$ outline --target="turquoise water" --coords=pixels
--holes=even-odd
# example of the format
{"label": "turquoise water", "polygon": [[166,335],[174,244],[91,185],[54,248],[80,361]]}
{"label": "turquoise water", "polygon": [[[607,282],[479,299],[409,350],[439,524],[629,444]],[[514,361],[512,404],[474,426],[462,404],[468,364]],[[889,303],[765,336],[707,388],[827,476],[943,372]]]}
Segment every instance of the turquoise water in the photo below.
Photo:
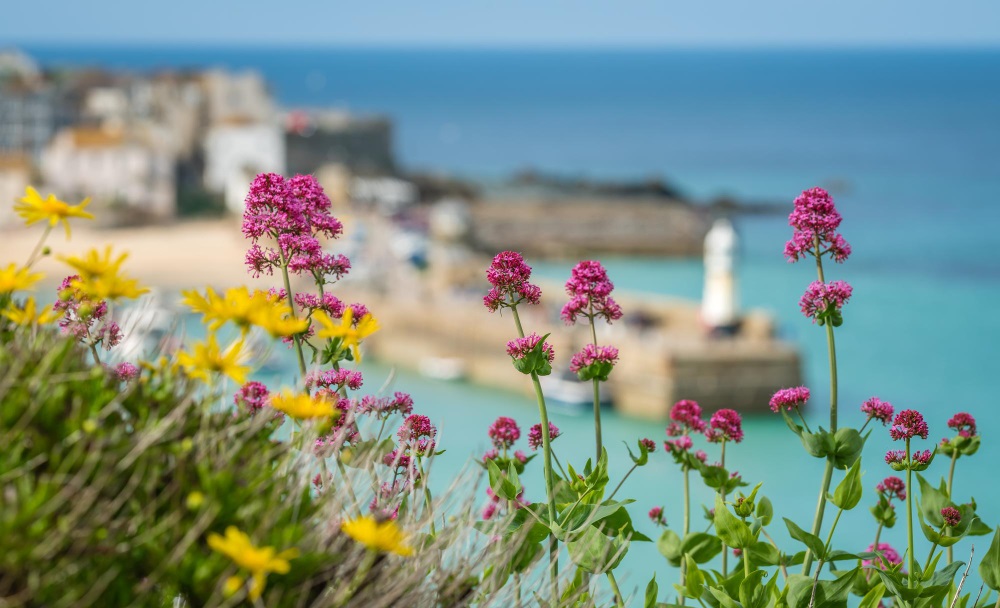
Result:
{"label": "turquoise water", "polygon": [[[213,65],[262,70],[283,102],[292,105],[344,104],[357,110],[387,112],[396,120],[399,154],[404,166],[437,168],[492,178],[526,166],[588,176],[623,177],[665,174],[698,198],[726,192],[789,203],[802,188],[831,183],[845,219],[842,230],[856,252],[846,264],[828,270],[828,278],[847,280],[856,288],[838,333],[842,424],[860,424],[856,408],[871,395],[924,412],[932,429],[929,443],[946,434],[945,421],[958,410],[977,417],[985,441],[980,453],[959,466],[955,489],[960,500],[974,494],[990,525],[1000,524],[1000,491],[990,471],[1000,454],[993,436],[1000,424],[994,380],[1000,369],[1000,258],[996,255],[1000,205],[1000,51],[690,51],[596,52],[182,49],[99,49],[29,48],[49,64],[89,62],[128,68]],[[807,383],[817,397],[812,419],[821,424],[828,385],[825,334],[798,313],[797,300],[815,272],[808,264],[788,265],[780,254],[790,230],[782,217],[741,218],[742,254],[739,277],[744,305],[769,309],[776,316],[781,334],[803,348]],[[412,392],[418,408],[439,423],[447,453],[437,465],[436,490],[443,490],[467,458],[487,448],[486,426],[498,415],[515,416],[525,428],[538,419],[534,403],[520,396],[463,384],[440,383],[399,371],[391,388]],[[746,419],[747,440],[729,452],[746,480],[762,480],[779,516],[792,516],[804,525],[811,519],[823,463],[808,458],[781,421],[768,415]],[[698,298],[702,268],[698,260],[604,259],[617,288]],[[652,505],[665,505],[669,522],[681,522],[679,474],[660,452],[625,485],[622,495],[635,497],[637,521]],[[612,479],[624,474],[628,461],[620,442],[642,436],[663,439],[663,425],[624,419],[608,414],[604,433],[612,455]],[[555,445],[563,461],[585,460],[592,442],[589,418],[552,415],[565,434]],[[642,586],[656,563],[662,589],[674,576],[652,546],[636,545],[625,562],[629,582]],[[875,531],[865,507],[842,518],[839,548],[864,549]],[[890,442],[883,429],[875,429],[864,460],[866,491],[891,472],[881,459]],[[563,281],[569,264],[534,264],[539,275]],[[368,388],[376,388],[389,371],[376,365],[366,367]],[[882,536],[898,548],[905,544],[905,526],[900,524]],[[541,470],[535,464],[531,499],[541,497]],[[927,472],[932,479],[947,472],[943,461]],[[955,555],[967,555],[969,541],[959,544]],[[699,492],[696,500],[710,501],[709,492]],[[976,540],[981,555],[989,541]],[[526,381],[511,370],[511,382]],[[709,411],[728,405],[705,403]]]}

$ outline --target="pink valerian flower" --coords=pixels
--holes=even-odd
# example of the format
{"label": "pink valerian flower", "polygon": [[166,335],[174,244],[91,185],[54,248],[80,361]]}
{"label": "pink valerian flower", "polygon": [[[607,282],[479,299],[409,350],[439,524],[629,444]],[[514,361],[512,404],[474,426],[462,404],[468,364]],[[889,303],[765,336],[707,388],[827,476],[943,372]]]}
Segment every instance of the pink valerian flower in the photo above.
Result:
{"label": "pink valerian flower", "polygon": [[[528,434],[528,445],[532,450],[536,450],[543,445],[542,428],[540,423],[539,423],[532,426]],[[561,434],[558,428],[553,423],[549,422],[549,440],[551,441],[557,438]]]}
{"label": "pink valerian flower", "polygon": [[362,303],[357,302],[350,304],[347,308],[351,308],[352,314],[352,325],[356,326],[365,316],[370,314],[370,311],[367,306]]}
{"label": "pink valerian flower", "polygon": [[819,256],[829,253],[837,263],[845,261],[851,252],[850,246],[837,231],[842,219],[834,204],[833,200],[827,191],[821,188],[812,188],[803,192],[794,200],[794,208],[789,217],[789,225],[794,228],[792,239],[786,243],[784,251],[785,257],[791,262],[797,261],[808,254]]}
{"label": "pink valerian flower", "polygon": [[735,443],[739,443],[743,440],[744,434],[742,427],[742,420],[739,414],[735,410],[729,409],[722,409],[714,413],[710,420],[709,424],[710,428],[705,432],[706,437],[710,442],[717,443],[725,441],[731,441]]}
{"label": "pink valerian flower", "polygon": [[829,283],[814,281],[809,286],[800,300],[800,309],[805,316],[815,321],[831,312],[838,313],[851,297],[853,289],[846,281],[833,281]]}
{"label": "pink valerian flower", "polygon": [[704,464],[707,460],[707,453],[702,450],[699,450],[695,451],[694,456]]}
{"label": "pink valerian flower", "polygon": [[392,482],[382,482],[369,504],[369,509],[377,518],[384,519],[397,519],[399,507],[402,499],[410,490],[409,477],[402,479],[398,479]]}
{"label": "pink valerian flower", "polygon": [[685,452],[689,450],[693,447],[693,442],[690,436],[686,435],[681,435],[677,439],[664,441],[664,449],[672,453]]}
{"label": "pink valerian flower", "polygon": [[256,381],[252,381],[244,384],[236,393],[234,397],[234,403],[238,408],[243,407],[252,415],[262,410],[264,406],[268,403],[269,391],[265,385]]}
{"label": "pink valerian flower", "polygon": [[483,453],[482,460],[484,463],[490,460],[493,460],[499,457],[499,453],[497,449],[492,448]]}
{"label": "pink valerian flower", "polygon": [[948,427],[958,432],[958,436],[969,438],[977,436],[976,422],[973,416],[964,412],[960,412],[949,419],[947,423]]}
{"label": "pink valerian flower", "polygon": [[769,403],[771,411],[777,413],[783,408],[791,411],[804,405],[810,399],[810,392],[808,388],[803,385],[798,387],[781,389],[774,394]]}
{"label": "pink valerian flower", "polygon": [[897,414],[890,429],[890,435],[893,440],[901,440],[910,439],[916,436],[926,439],[928,435],[928,427],[922,415],[917,410],[905,410]]}
{"label": "pink valerian flower", "polygon": [[885,495],[887,499],[891,500],[895,498],[901,501],[906,500],[906,491],[904,482],[898,477],[892,476],[888,476],[876,486],[876,491],[881,494]]}
{"label": "pink valerian flower", "polygon": [[894,413],[894,407],[888,402],[883,401],[876,397],[871,397],[862,404],[861,411],[867,415],[869,420],[873,419],[878,421],[885,425],[890,422]]}
{"label": "pink valerian flower", "polygon": [[652,439],[646,438],[639,439],[639,444],[646,448],[647,453],[651,453],[655,452],[656,448],[656,443]]}
{"label": "pink valerian flower", "polygon": [[941,513],[945,526],[954,528],[958,526],[961,521],[961,514],[958,509],[949,506],[941,509]]}
{"label": "pink valerian flower", "polygon": [[588,260],[579,262],[571,271],[571,276],[566,285],[566,291],[570,298],[569,302],[562,309],[561,316],[568,325],[576,322],[578,317],[582,316],[589,319],[603,318],[609,323],[622,317],[621,307],[609,296],[614,287],[613,283],[608,279],[607,273],[603,266],[597,261]]}
{"label": "pink valerian flower", "polygon": [[486,276],[492,287],[484,298],[484,304],[492,313],[500,308],[514,306],[522,302],[527,302],[531,304],[538,304],[541,296],[541,289],[530,283],[531,267],[526,264],[520,253],[509,251],[503,251],[496,255],[487,271]]}
{"label": "pink valerian flower", "polygon": [[663,511],[663,508],[659,506],[653,506],[648,513],[648,516],[652,522],[656,525],[661,526],[665,526],[666,522]]}
{"label": "pink valerian flower", "polygon": [[692,400],[681,400],[674,404],[671,409],[669,415],[670,419],[678,424],[687,431],[692,432],[704,432],[706,425],[702,417],[702,410],[698,403]]}
{"label": "pink valerian flower", "polygon": [[54,311],[64,313],[58,324],[63,335],[70,335],[87,344],[102,344],[105,350],[109,350],[121,342],[123,336],[120,326],[113,320],[108,317],[108,306],[105,300],[94,301],[72,285],[80,279],[79,275],[66,276],[57,289],[57,298],[53,306]]}
{"label": "pink valerian flower", "polygon": [[497,418],[488,430],[488,434],[493,444],[498,450],[511,448],[521,434],[521,430],[514,419],[502,416]]}
{"label": "pink valerian flower", "polygon": [[867,551],[880,553],[882,557],[876,557],[870,560],[865,560],[862,562],[864,566],[869,566],[873,565],[880,570],[886,570],[892,565],[897,565],[902,564],[902,560],[899,554],[892,546],[887,543],[879,543],[877,546],[873,544],[869,545]]}
{"label": "pink valerian flower", "polygon": [[[275,268],[286,266],[291,272],[312,274],[320,283],[332,282],[327,278],[339,279],[349,270],[350,262],[341,255],[324,254],[319,238],[335,238],[343,232],[343,224],[330,214],[331,203],[314,177],[310,175],[297,175],[288,179],[273,173],[262,173],[255,178],[247,195],[242,227],[243,233],[252,243],[245,260],[255,277],[263,273],[271,274]],[[262,247],[258,241],[266,237],[276,243],[278,248]]]}
{"label": "pink valerian flower", "polygon": [[309,372],[305,378],[305,386],[310,389],[316,387],[337,390],[345,386],[352,390],[356,390],[360,389],[363,383],[363,378],[361,372],[347,369],[332,370]]}
{"label": "pink valerian flower", "polygon": [[738,548],[733,548],[732,551],[733,556],[738,559],[742,557],[743,553],[743,550]]}
{"label": "pink valerian flower", "polygon": [[481,515],[483,520],[491,520],[495,515],[498,509],[498,505],[494,502],[490,502],[484,507]]}
{"label": "pink valerian flower", "polygon": [[907,455],[904,450],[888,450],[885,456],[885,462],[895,469],[897,465],[905,465]]}
{"label": "pink valerian flower", "polygon": [[413,399],[409,394],[397,391],[390,397],[377,397],[370,395],[366,395],[357,403],[356,408],[358,413],[373,415],[382,418],[386,418],[398,413],[404,416],[408,416],[412,413],[414,406]]}
{"label": "pink valerian flower", "polygon": [[397,432],[398,439],[403,442],[416,440],[422,438],[434,438],[438,432],[427,416],[414,414],[407,417]]}
{"label": "pink valerian flower", "polygon": [[915,451],[911,456],[911,462],[917,465],[928,465],[932,458],[932,452],[929,450],[924,450],[922,451]]}
{"label": "pink valerian flower", "polygon": [[[523,359],[533,350],[542,338],[538,334],[533,332],[527,336],[515,339],[507,342],[507,354],[517,360]],[[550,344],[544,343],[542,347],[542,351],[546,356],[550,364],[554,361],[554,349]]]}
{"label": "pink valerian flower", "polygon": [[514,452],[514,458],[522,464],[526,464],[528,460],[527,456],[522,450],[518,450]]}
{"label": "pink valerian flower", "polygon": [[586,344],[583,349],[572,356],[569,368],[571,372],[575,373],[596,363],[605,363],[609,364],[613,367],[618,361],[619,350],[612,346],[597,346],[593,344]]}
{"label": "pink valerian flower", "polygon": [[[303,312],[310,313],[316,310],[320,310],[324,312],[332,318],[339,319],[344,315],[345,305],[339,298],[329,293],[324,293],[322,297],[313,294],[303,293],[297,293],[294,297],[295,302]],[[284,290],[280,290],[280,299],[286,299]]]}
{"label": "pink valerian flower", "polygon": [[130,362],[122,362],[112,368],[112,372],[119,381],[128,382],[138,377],[140,372],[139,368]]}

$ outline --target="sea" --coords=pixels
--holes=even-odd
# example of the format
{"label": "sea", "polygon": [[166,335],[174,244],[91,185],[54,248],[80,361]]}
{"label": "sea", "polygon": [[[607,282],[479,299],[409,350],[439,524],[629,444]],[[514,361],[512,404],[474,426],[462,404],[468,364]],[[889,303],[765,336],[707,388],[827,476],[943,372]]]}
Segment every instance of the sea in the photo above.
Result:
{"label": "sea", "polygon": [[[339,106],[359,113],[386,114],[394,121],[397,157],[404,168],[439,171],[489,181],[526,168],[562,175],[600,179],[664,178],[697,201],[723,196],[787,204],[809,186],[829,187],[844,218],[841,231],[854,249],[848,262],[827,266],[827,278],[848,281],[855,289],[837,333],[841,425],[861,426],[860,404],[872,395],[925,415],[932,434],[916,448],[928,448],[950,432],[947,419],[961,410],[975,415],[984,441],[979,453],[958,463],[955,485],[957,503],[974,498],[987,525],[1000,525],[1000,489],[994,468],[1000,457],[1000,411],[997,384],[1000,368],[1000,49],[515,50],[511,49],[74,47],[30,46],[25,49],[48,67],[90,65],[133,70],[213,66],[262,72],[280,103],[289,107]],[[802,349],[806,382],[814,396],[807,417],[813,425],[825,425],[829,379],[824,330],[801,315],[797,300],[815,276],[814,265],[784,261],[781,248],[792,232],[783,214],[738,217],[740,298],[744,309],[764,309],[776,320],[779,334]],[[391,389],[412,392],[418,409],[440,425],[442,448],[434,490],[443,491],[460,468],[488,448],[487,427],[498,415],[515,417],[525,429],[539,419],[534,402],[519,395],[458,382],[448,383],[366,362],[370,388],[388,378]],[[807,456],[778,415],[745,416],[746,440],[726,450],[731,465],[775,503],[774,536],[791,548],[780,517],[788,517],[809,528],[824,464]],[[617,289],[698,299],[704,274],[700,259],[602,257]],[[646,535],[660,534],[644,515],[652,506],[663,506],[672,529],[681,528],[681,476],[662,448],[624,484],[619,496],[635,498],[631,514]],[[863,461],[865,495],[860,506],[840,519],[836,548],[865,551],[876,527],[866,507],[875,503],[874,485],[892,472],[882,461],[885,450],[896,447],[880,425],[869,438]],[[631,466],[622,443],[645,437],[664,440],[664,424],[604,414],[604,430],[614,484]],[[654,571],[664,596],[677,575],[651,544],[635,542],[623,565],[624,590],[642,589]],[[583,463],[592,449],[591,418],[556,412],[552,418],[564,433],[554,444],[562,462]],[[564,281],[573,263],[530,261],[540,277]],[[540,458],[526,472],[529,499],[543,501]],[[906,544],[905,516],[881,537],[903,552]],[[966,560],[972,543],[983,556],[989,536],[959,542],[955,558]],[[948,472],[943,458],[924,474],[934,482]],[[711,492],[698,488],[694,503],[711,505]],[[916,527],[918,559],[930,549]],[[696,505],[694,528],[706,526]],[[510,382],[528,382],[512,369]],[[708,412],[728,404],[702,403]]]}

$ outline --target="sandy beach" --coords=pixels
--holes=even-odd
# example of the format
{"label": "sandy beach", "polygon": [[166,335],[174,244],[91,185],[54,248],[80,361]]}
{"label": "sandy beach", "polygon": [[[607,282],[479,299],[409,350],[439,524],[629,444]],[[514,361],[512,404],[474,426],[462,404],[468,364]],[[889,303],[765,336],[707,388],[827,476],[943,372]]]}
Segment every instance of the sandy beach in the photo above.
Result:
{"label": "sandy beach", "polygon": [[[245,284],[267,288],[275,284],[275,278],[266,276],[255,280],[248,272],[243,262],[247,247],[237,217],[179,222],[166,225],[115,229],[97,229],[78,221],[72,224],[72,236],[68,242],[61,226],[52,231],[47,240],[53,254],[37,262],[36,269],[45,273],[44,287],[57,285],[70,269],[57,258],[61,255],[80,255],[92,248],[102,249],[111,244],[116,252],[128,252],[129,256],[124,265],[125,271],[144,285],[169,290],[208,286],[225,287]],[[0,264],[5,265],[11,262],[24,263],[37,243],[43,231],[39,224],[29,228],[12,226],[0,233]]]}

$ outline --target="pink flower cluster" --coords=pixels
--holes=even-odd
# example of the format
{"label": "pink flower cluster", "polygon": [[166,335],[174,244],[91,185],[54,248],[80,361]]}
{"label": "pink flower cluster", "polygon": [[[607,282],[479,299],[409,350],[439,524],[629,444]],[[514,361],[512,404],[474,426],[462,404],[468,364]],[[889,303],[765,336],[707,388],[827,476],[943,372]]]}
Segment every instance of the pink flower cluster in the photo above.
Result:
{"label": "pink flower cluster", "polygon": [[609,323],[622,317],[622,311],[620,307],[610,295],[614,288],[613,284],[608,278],[605,268],[598,261],[588,260],[579,262],[572,270],[570,279],[566,282],[566,291],[570,298],[569,302],[562,308],[561,315],[566,324],[574,324],[580,315],[591,320],[602,317]]}
{"label": "pink flower cluster", "polygon": [[120,326],[113,320],[107,317],[108,309],[106,300],[94,301],[72,286],[72,282],[80,280],[80,275],[72,275],[65,278],[57,288],[57,297],[52,310],[64,313],[58,324],[63,335],[70,335],[88,344],[102,344],[106,351],[120,343],[123,336]]}
{"label": "pink flower cluster", "polygon": [[[528,443],[532,450],[536,450],[543,445],[542,427],[540,422],[530,428],[528,435]],[[556,439],[561,434],[558,428],[551,422],[549,422],[549,440],[552,441]]]}
{"label": "pink flower cluster", "polygon": [[861,408],[861,412],[866,414],[869,420],[873,419],[878,421],[885,425],[891,421],[894,413],[894,407],[888,402],[883,401],[878,398],[873,396],[862,404]]}
{"label": "pink flower cluster", "polygon": [[877,557],[873,560],[864,560],[862,565],[867,566],[873,565],[880,570],[886,570],[892,565],[897,565],[903,562],[897,551],[892,546],[887,543],[879,543],[877,546],[873,544],[868,547],[867,551],[880,553],[882,557]]}
{"label": "pink flower cluster", "polygon": [[774,394],[770,400],[770,409],[777,414],[784,407],[789,411],[802,406],[810,399],[810,392],[808,388],[803,385],[798,387],[781,389]]}
{"label": "pink flower cluster", "polygon": [[[320,310],[326,313],[330,317],[339,319],[344,315],[345,305],[339,298],[329,293],[324,293],[321,297],[313,294],[303,293],[298,293],[293,297],[300,310],[306,313],[310,313],[316,310]],[[282,300],[287,296],[282,289],[280,295]],[[358,313],[355,308],[355,315]]]}
{"label": "pink flower cluster", "polygon": [[121,362],[112,369],[112,372],[119,381],[130,381],[138,377],[140,373],[139,368],[130,362]]}
{"label": "pink flower cluster", "polygon": [[973,416],[964,412],[960,412],[949,419],[947,423],[948,427],[958,432],[958,436],[969,438],[977,436],[976,422]]}
{"label": "pink flower cluster", "polygon": [[596,363],[606,363],[613,366],[617,363],[619,353],[618,349],[612,346],[597,346],[593,344],[586,344],[583,349],[572,356],[569,368],[571,372],[575,373]]}
{"label": "pink flower cluster", "polygon": [[488,435],[497,450],[506,449],[510,448],[521,437],[521,431],[515,420],[511,418],[501,416],[491,425],[488,431]]}
{"label": "pink flower cluster", "polygon": [[400,443],[400,453],[406,452],[408,456],[426,456],[432,454],[436,446],[435,439],[438,430],[432,424],[427,416],[416,414],[411,414],[404,421],[396,433]]}
{"label": "pink flower cluster", "polygon": [[811,318],[815,321],[830,312],[839,312],[848,301],[852,294],[852,287],[844,281],[833,281],[829,283],[814,281],[809,286],[800,300],[800,309],[805,316]]}
{"label": "pink flower cluster", "polygon": [[656,449],[656,443],[652,439],[646,438],[639,439],[639,444],[645,448],[648,453],[653,453]]}
{"label": "pink flower cluster", "polygon": [[819,256],[829,253],[836,262],[844,262],[852,252],[850,246],[837,231],[842,219],[834,204],[833,199],[826,190],[818,187],[803,191],[794,201],[794,208],[789,217],[789,225],[794,228],[793,237],[785,245],[784,255],[792,263],[809,254]]}
{"label": "pink flower cluster", "polygon": [[500,308],[514,306],[525,301],[531,304],[538,304],[541,296],[541,289],[530,283],[531,267],[526,264],[521,254],[511,251],[503,251],[495,256],[486,274],[488,280],[492,287],[484,298],[484,304],[492,313]]}
{"label": "pink flower cluster", "polygon": [[337,370],[315,371],[306,375],[305,380],[305,384],[307,388],[319,387],[336,391],[345,386],[352,390],[359,390],[363,383],[363,378],[361,372],[345,369]]}
{"label": "pink flower cluster", "polygon": [[702,418],[702,410],[698,403],[692,400],[680,400],[672,406],[669,415],[672,422],[667,428],[667,435],[674,437],[691,432],[703,433],[706,428],[706,424]]}
{"label": "pink flower cluster", "polygon": [[717,443],[727,441],[738,443],[742,441],[744,436],[741,417],[735,410],[729,409],[722,409],[714,413],[710,420],[709,424],[710,428],[705,433],[706,437],[710,442]]}
{"label": "pink flower cluster", "polygon": [[892,476],[888,476],[876,486],[876,491],[881,494],[885,495],[887,499],[891,500],[895,498],[901,501],[906,500],[906,490],[904,482],[898,477]]}
{"label": "pink flower cluster", "polygon": [[[412,412],[414,408],[414,403],[412,398],[409,394],[397,391],[390,397],[378,397],[371,395],[366,395],[357,403],[356,410],[359,413],[373,415],[377,417],[386,418],[394,414],[400,414],[404,416],[409,416]],[[427,418],[422,416],[419,418]]]}
{"label": "pink flower cluster", "polygon": [[[298,175],[287,179],[275,173],[263,173],[256,176],[247,195],[242,227],[243,234],[253,243],[246,256],[246,264],[256,278],[265,272],[271,274],[274,268],[286,267],[295,274],[310,273],[320,282],[328,282],[327,277],[340,278],[350,270],[350,261],[344,256],[324,253],[318,237],[335,238],[343,232],[343,224],[330,214],[331,203],[314,177],[310,175]],[[277,248],[261,247],[259,240],[267,236],[276,242]]]}
{"label": "pink flower cluster", "polygon": [[949,506],[941,509],[941,513],[945,526],[953,528],[958,526],[961,521],[961,514],[959,510],[954,507]]}
{"label": "pink flower cluster", "polygon": [[666,522],[663,511],[663,508],[659,506],[655,506],[648,511],[648,516],[652,522],[656,525],[661,526],[666,526]]}
{"label": "pink flower cluster", "polygon": [[269,392],[266,386],[260,382],[252,381],[243,385],[236,393],[234,397],[234,403],[238,409],[243,407],[252,415],[257,413],[267,404],[269,396]]}
{"label": "pink flower cluster", "polygon": [[918,451],[914,451],[908,462],[905,450],[890,450],[886,453],[885,462],[891,466],[896,470],[901,470],[912,466],[916,471],[916,467],[929,464],[932,454],[930,450]]}
{"label": "pink flower cluster", "polygon": [[917,410],[905,410],[897,414],[890,429],[890,435],[893,440],[903,440],[910,439],[916,436],[926,439],[928,435],[928,427],[922,415]]}
{"label": "pink flower cluster", "polygon": [[[535,348],[541,339],[541,336],[534,332],[525,337],[512,340],[507,342],[507,354],[517,360],[523,359]],[[554,359],[554,351],[552,346],[545,342],[542,347],[542,351],[546,356],[549,362],[552,363]]]}

